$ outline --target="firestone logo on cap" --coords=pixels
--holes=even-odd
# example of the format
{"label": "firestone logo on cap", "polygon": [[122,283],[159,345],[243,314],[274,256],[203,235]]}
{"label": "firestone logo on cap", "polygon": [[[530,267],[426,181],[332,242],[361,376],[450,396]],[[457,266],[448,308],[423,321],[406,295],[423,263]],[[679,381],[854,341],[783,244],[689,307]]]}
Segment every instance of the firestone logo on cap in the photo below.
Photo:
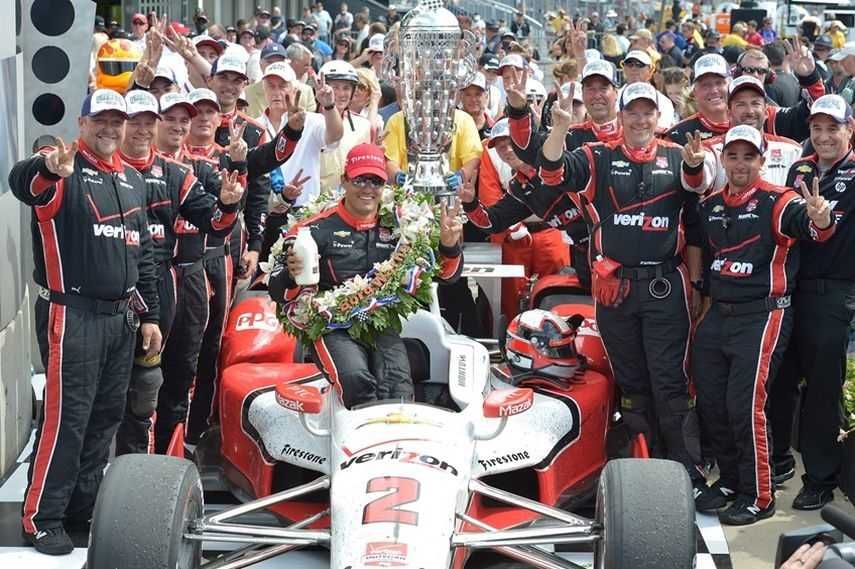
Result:
{"label": "firestone logo on cap", "polygon": [[724,147],[736,141],[745,141],[754,146],[758,151],[762,153],[764,149],[764,143],[762,134],[754,127],[747,125],[739,125],[730,129],[725,136]]}
{"label": "firestone logo on cap", "polygon": [[694,66],[694,80],[698,79],[703,75],[711,73],[726,77],[730,76],[729,68],[725,59],[721,56],[717,54],[709,54],[699,57]]}
{"label": "firestone logo on cap", "polygon": [[621,108],[624,108],[632,102],[639,99],[645,99],[651,101],[658,107],[658,102],[657,93],[654,87],[648,83],[639,82],[637,83],[632,83],[624,88],[621,99]]}

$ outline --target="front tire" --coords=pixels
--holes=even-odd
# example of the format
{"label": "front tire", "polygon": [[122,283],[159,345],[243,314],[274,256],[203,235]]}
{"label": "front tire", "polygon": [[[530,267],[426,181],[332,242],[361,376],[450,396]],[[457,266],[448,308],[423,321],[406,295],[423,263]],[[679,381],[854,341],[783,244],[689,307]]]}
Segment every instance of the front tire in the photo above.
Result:
{"label": "front tire", "polygon": [[92,569],[197,569],[200,565],[201,541],[186,541],[183,536],[189,524],[203,515],[203,501],[202,488],[198,472],[194,464],[186,460],[168,456],[131,454],[118,457],[108,469],[98,494],[94,510],[88,554],[87,567]]}
{"label": "front tire", "polygon": [[596,544],[594,554],[594,568],[599,569],[660,569],[665,568],[692,569],[696,552],[696,542],[694,521],[695,513],[691,483],[684,467],[677,462],[652,459],[619,459],[608,462],[601,475],[597,497],[596,522],[602,526],[603,536]]}

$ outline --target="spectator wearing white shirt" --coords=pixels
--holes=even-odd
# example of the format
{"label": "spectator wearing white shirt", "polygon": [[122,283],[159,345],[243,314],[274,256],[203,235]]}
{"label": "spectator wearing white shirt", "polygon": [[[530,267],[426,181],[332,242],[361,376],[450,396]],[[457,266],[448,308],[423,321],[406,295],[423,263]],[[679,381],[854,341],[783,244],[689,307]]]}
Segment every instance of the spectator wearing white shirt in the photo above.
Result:
{"label": "spectator wearing white shirt", "polygon": [[[322,149],[336,149],[343,134],[342,119],[334,104],[334,93],[331,87],[321,83],[317,91],[317,97],[322,113],[307,112],[302,135],[288,161],[270,173],[272,190],[269,213],[266,223],[263,248],[260,258],[266,260],[269,249],[278,237],[279,228],[287,222],[287,211],[292,207],[300,207],[320,193],[320,157]],[[299,92],[296,87],[297,78],[295,72],[286,62],[275,62],[266,67],[262,81],[267,107],[257,120],[264,126],[271,141],[287,123],[289,104]]]}

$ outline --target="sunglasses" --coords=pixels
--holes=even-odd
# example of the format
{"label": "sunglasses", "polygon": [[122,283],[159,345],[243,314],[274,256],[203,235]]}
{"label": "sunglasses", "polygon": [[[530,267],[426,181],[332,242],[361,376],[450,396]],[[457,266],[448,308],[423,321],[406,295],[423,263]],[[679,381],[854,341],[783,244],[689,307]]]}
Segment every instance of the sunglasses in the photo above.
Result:
{"label": "sunglasses", "polygon": [[767,68],[760,67],[756,67],[740,66],[739,69],[744,73],[751,74],[764,75],[768,74],[770,70]]}
{"label": "sunglasses", "polygon": [[376,189],[382,188],[385,184],[385,181],[378,177],[374,176],[359,176],[352,179],[351,182],[356,188],[363,189],[369,187]]}
{"label": "sunglasses", "polygon": [[648,67],[645,63],[635,60],[629,60],[623,62],[623,67],[626,67],[639,69],[643,68]]}

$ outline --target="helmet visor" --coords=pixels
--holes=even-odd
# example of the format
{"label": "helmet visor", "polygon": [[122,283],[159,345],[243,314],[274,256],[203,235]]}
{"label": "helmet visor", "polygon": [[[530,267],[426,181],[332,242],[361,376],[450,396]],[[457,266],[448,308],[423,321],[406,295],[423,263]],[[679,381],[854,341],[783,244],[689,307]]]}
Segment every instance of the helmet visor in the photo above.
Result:
{"label": "helmet visor", "polygon": [[119,61],[114,60],[110,61],[100,61],[98,65],[101,72],[105,75],[114,76],[118,76],[124,73],[133,72],[137,64],[135,61]]}

